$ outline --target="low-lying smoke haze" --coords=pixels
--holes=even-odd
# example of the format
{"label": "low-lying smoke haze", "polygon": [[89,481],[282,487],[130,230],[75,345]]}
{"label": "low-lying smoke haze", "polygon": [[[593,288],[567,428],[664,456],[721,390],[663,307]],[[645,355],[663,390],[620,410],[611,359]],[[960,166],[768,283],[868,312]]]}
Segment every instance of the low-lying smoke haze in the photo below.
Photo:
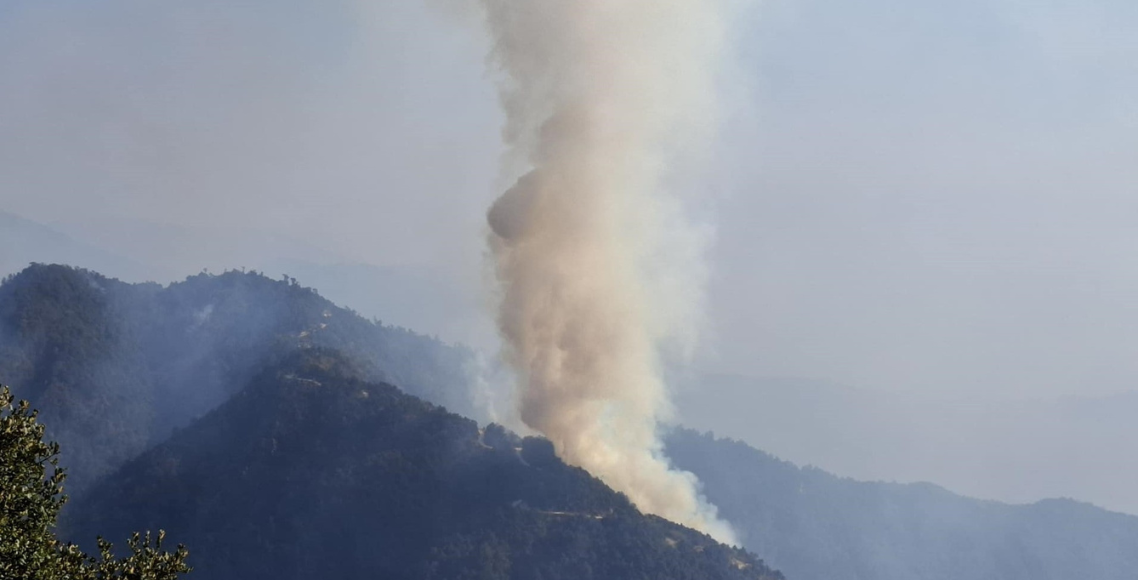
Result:
{"label": "low-lying smoke haze", "polygon": [[[1134,389],[1138,375],[1138,276],[1130,252],[1138,243],[1137,169],[1138,5],[1120,0],[903,1],[768,0],[749,21],[733,65],[751,93],[726,109],[726,146],[715,149],[698,212],[715,215],[715,242],[707,252],[708,337],[696,353],[699,369],[757,376],[812,377],[863,388],[976,401],[1101,395]],[[418,2],[287,1],[155,3],[138,0],[9,0],[0,7],[0,210],[52,227],[61,255],[94,256],[130,276],[162,278],[242,266],[292,274],[333,297],[358,274],[304,275],[344,264],[419,272],[416,284],[459,288],[466,301],[408,289],[399,295],[456,301],[428,318],[391,304],[378,289],[376,303],[346,305],[453,340],[487,335],[439,322],[439,312],[465,312],[473,326],[494,324],[478,306],[483,284],[485,209],[502,190],[501,110],[494,79],[486,76],[487,39]],[[0,264],[10,269],[37,257],[10,243],[0,245]],[[1086,469],[1071,472],[1071,496],[1112,474]],[[1049,443],[1024,437],[1017,452],[1037,457]],[[721,406],[742,411],[759,401],[742,392]],[[1132,447],[1106,451],[1119,462],[1136,463]],[[975,455],[994,458],[991,446],[975,443]],[[1137,491],[1117,505],[1138,505]]]}

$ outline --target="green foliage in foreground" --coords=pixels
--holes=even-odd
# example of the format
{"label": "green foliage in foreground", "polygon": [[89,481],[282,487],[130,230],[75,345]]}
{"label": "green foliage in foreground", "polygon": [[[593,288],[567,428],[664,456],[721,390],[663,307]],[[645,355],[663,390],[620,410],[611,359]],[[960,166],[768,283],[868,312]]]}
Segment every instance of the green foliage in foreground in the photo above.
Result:
{"label": "green foliage in foreground", "polygon": [[0,386],[0,578],[7,580],[53,580],[57,579],[94,580],[126,579],[133,580],[171,580],[191,570],[186,564],[187,550],[181,545],[173,552],[162,552],[163,532],[154,537],[135,533],[128,541],[131,555],[121,559],[115,557],[111,544],[100,538],[98,557],[88,556],[73,545],[60,542],[54,535],[56,518],[67,499],[63,494],[64,470],[58,466],[59,445],[43,442],[44,428],[26,400],[16,403],[8,388]]}

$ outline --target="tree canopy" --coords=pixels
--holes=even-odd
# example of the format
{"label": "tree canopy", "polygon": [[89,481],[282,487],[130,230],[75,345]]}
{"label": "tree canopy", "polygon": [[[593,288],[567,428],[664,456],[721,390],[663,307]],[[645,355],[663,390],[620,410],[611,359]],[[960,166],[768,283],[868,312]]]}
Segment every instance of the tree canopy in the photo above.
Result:
{"label": "tree canopy", "polygon": [[16,402],[8,387],[0,386],[0,578],[15,580],[97,579],[174,580],[191,570],[186,563],[188,551],[180,544],[174,552],[162,551],[164,533],[160,531],[157,535],[135,533],[127,542],[130,556],[117,558],[110,543],[99,537],[97,556],[88,556],[71,543],[63,543],[55,537],[54,528],[59,512],[67,500],[62,488],[67,473],[59,465],[59,444],[44,441],[44,427],[27,401]]}

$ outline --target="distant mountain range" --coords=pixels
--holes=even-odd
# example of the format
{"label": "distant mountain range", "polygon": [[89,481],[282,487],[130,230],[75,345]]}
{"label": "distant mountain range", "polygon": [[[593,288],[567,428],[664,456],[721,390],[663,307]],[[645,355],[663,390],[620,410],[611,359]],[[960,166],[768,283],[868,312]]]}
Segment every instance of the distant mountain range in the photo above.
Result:
{"label": "distant mountain range", "polygon": [[0,210],[0,277],[17,273],[32,263],[69,263],[82,264],[111,276],[141,281],[151,279],[152,267],[101,247],[86,243],[48,226]]}
{"label": "distant mountain range", "polygon": [[[128,284],[85,270],[39,264],[0,284],[0,379],[43,411],[41,417],[64,448],[64,464],[74,468],[63,532],[73,538],[163,525],[173,541],[188,543],[201,576],[226,578],[778,578],[752,554],[721,547],[703,535],[640,513],[600,482],[556,459],[548,442],[477,423],[451,413],[479,414],[469,377],[470,351],[363,318],[290,280],[274,280],[255,273],[200,274],[174,285]],[[793,466],[746,445],[680,429],[669,436],[668,451],[678,466],[699,475],[708,497],[736,527],[745,546],[796,580],[1132,578],[1138,566],[1138,519],[1063,499],[1019,507],[964,498],[931,485],[863,483]]]}
{"label": "distant mountain range", "polygon": [[833,475],[816,468],[801,468],[739,442],[680,429],[669,438],[667,449],[677,466],[700,476],[706,495],[736,527],[744,544],[794,580],[912,580],[916,579],[1025,580],[1064,580],[1068,579],[1127,580],[1138,578],[1138,517],[1109,512],[1095,506],[1066,499],[1045,500],[1027,505],[1012,505],[963,497],[931,484],[900,484],[858,481]]}
{"label": "distant mountain range", "polygon": [[715,375],[696,376],[691,388],[680,390],[677,402],[681,421],[690,427],[757,444],[776,455],[859,479],[914,482],[933,481],[959,493],[1017,503],[1033,502],[1046,497],[1074,497],[1125,513],[1138,514],[1138,424],[1138,390],[1106,397],[1027,400],[981,400],[914,393],[893,393],[853,388],[822,381]]}

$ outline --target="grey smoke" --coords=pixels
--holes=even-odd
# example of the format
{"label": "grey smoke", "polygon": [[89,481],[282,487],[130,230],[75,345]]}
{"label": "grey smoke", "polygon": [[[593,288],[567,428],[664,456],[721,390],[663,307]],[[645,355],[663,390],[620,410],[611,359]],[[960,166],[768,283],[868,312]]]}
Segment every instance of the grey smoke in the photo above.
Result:
{"label": "grey smoke", "polygon": [[713,134],[717,114],[716,69],[722,61],[726,8],[720,1],[600,0],[543,0],[535,1],[483,0],[506,120],[507,165],[523,172],[488,211],[491,247],[501,292],[498,319],[507,355],[520,380],[519,410],[522,422],[551,439],[562,458],[586,469],[629,497],[641,509],[702,530],[723,541],[734,542],[733,532],[701,495],[694,475],[670,468],[658,436],[658,423],[670,415],[669,397],[661,375],[661,350],[666,343],[689,343],[698,324],[704,278],[703,235],[684,218],[682,198],[668,188],[669,166],[701,155]]}

